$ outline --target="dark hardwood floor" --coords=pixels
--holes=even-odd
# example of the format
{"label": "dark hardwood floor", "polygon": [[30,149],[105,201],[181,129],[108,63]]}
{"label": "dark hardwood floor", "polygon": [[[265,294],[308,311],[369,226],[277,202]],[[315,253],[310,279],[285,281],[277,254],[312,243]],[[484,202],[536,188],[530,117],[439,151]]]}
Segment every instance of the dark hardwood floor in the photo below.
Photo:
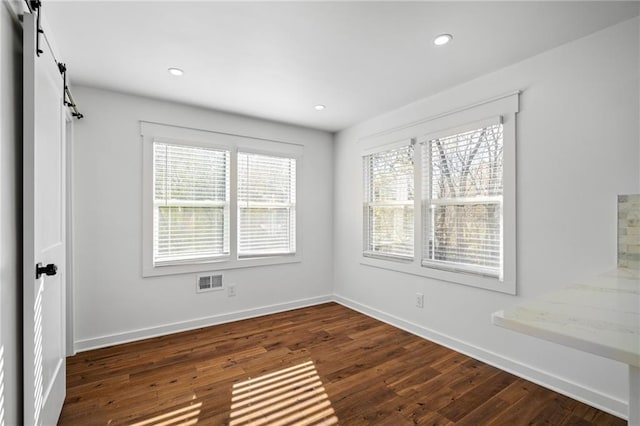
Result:
{"label": "dark hardwood floor", "polygon": [[333,303],[80,353],[67,361],[67,396],[59,424],[64,425],[266,425],[308,424],[313,425],[511,425],[545,424],[554,425],[625,425],[625,421],[475,360]]}

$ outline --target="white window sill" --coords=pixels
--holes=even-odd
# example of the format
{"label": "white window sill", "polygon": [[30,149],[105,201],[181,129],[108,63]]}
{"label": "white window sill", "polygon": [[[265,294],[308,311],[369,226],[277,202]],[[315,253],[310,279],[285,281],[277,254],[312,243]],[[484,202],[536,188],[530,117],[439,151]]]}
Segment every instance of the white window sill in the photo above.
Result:
{"label": "white window sill", "polygon": [[149,277],[171,275],[216,271],[275,265],[295,263],[299,263],[303,260],[301,254],[287,255],[257,257],[238,259],[211,260],[198,263],[194,263],[174,265],[162,265],[149,268],[144,268],[142,272],[142,277]]}
{"label": "white window sill", "polygon": [[433,279],[504,293],[512,295],[516,294],[515,278],[506,278],[503,282],[496,278],[487,277],[463,272],[455,272],[421,266],[419,259],[412,262],[388,259],[382,259],[362,256],[360,263],[364,265]]}

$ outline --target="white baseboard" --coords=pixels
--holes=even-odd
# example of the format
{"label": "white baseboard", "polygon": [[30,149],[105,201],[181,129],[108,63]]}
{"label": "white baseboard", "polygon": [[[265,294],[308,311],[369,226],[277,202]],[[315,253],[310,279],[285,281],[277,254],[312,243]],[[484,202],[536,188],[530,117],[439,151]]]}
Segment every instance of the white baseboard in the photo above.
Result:
{"label": "white baseboard", "polygon": [[74,345],[76,353],[139,340],[166,335],[179,332],[246,319],[277,313],[324,303],[330,302],[334,300],[332,295],[325,295],[255,308],[216,315],[185,321],[157,326],[87,339],[85,340],[77,340]]}
{"label": "white baseboard", "polygon": [[567,380],[556,377],[546,372],[467,343],[414,323],[386,313],[342,296],[334,294],[333,300],[340,304],[403,330],[471,357],[532,382],[621,418],[627,419],[628,403],[621,400]]}

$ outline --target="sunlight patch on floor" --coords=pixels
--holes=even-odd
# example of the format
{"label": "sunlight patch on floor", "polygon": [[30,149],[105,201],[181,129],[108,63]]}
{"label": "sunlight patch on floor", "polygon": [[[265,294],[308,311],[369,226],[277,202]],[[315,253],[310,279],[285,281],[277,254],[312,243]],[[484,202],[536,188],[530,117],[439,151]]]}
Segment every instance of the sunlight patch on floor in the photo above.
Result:
{"label": "sunlight patch on floor", "polygon": [[255,426],[262,425],[276,426],[297,425],[338,425],[338,420],[312,360],[303,363],[254,378],[233,385],[230,421],[230,426],[249,425]]}
{"label": "sunlight patch on floor", "polygon": [[198,417],[201,411],[202,403],[198,402],[182,408],[176,409],[166,413],[162,414],[131,424],[131,426],[175,426],[173,425],[188,426],[198,424]]}

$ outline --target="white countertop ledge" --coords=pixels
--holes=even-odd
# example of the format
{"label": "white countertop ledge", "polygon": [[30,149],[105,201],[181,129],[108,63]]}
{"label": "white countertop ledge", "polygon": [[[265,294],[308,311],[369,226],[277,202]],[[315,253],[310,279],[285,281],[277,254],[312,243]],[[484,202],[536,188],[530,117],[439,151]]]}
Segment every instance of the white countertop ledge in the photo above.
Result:
{"label": "white countertop ledge", "polygon": [[619,268],[593,278],[579,281],[566,287],[507,309],[492,313],[492,322],[496,325],[536,337],[635,366],[640,368],[640,271],[628,269]]}

